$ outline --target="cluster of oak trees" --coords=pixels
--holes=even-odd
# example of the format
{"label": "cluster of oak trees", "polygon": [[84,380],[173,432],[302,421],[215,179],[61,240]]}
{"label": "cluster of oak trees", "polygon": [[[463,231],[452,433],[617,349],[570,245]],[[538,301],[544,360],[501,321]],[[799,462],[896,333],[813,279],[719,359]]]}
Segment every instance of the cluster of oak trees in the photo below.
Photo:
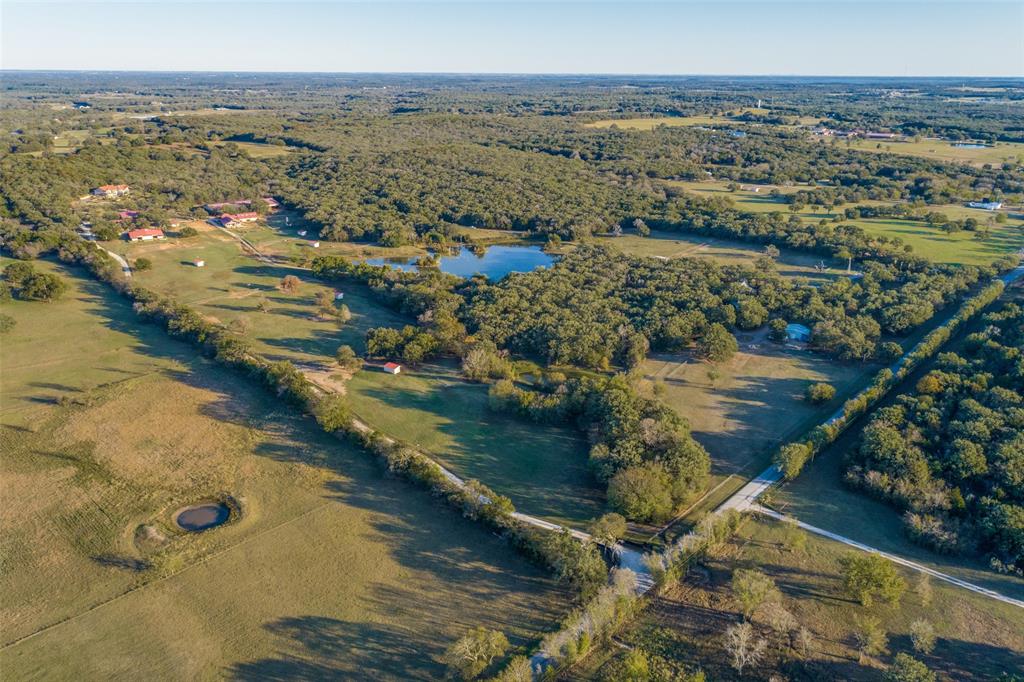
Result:
{"label": "cluster of oak trees", "polygon": [[544,391],[521,388],[508,379],[499,380],[490,388],[489,401],[492,409],[514,412],[535,421],[575,424],[590,440],[590,465],[597,478],[607,484],[609,505],[630,519],[663,521],[681,504],[704,487],[710,470],[710,462],[707,451],[691,437],[688,422],[661,402],[637,395],[626,376],[618,375],[611,378],[574,378],[549,382]]}
{"label": "cluster of oak trees", "polygon": [[905,510],[905,523],[912,537],[941,551],[988,554],[995,566],[1016,572],[1024,569],[1024,333],[1024,308],[1012,302],[983,318],[987,326],[967,338],[960,353],[941,353],[935,367],[917,382],[915,393],[902,395],[895,404],[878,410],[851,456],[847,476],[851,482],[893,502]]}
{"label": "cluster of oak trees", "polygon": [[572,364],[603,369],[615,364],[628,368],[639,365],[649,349],[676,350],[695,344],[699,354],[714,360],[727,359],[736,348],[731,330],[754,330],[773,320],[807,323],[813,329],[812,346],[845,359],[868,359],[892,350],[878,346],[883,334],[903,334],[931,318],[937,309],[949,303],[989,270],[970,267],[958,268],[932,267],[918,271],[902,271],[898,266],[880,261],[865,262],[863,275],[857,279],[841,278],[818,287],[777,275],[768,256],[755,266],[722,266],[705,259],[660,260],[619,255],[598,246],[581,246],[551,268],[510,276],[496,283],[475,279],[461,288],[466,300],[463,316],[469,332],[514,352],[543,359],[552,364]]}

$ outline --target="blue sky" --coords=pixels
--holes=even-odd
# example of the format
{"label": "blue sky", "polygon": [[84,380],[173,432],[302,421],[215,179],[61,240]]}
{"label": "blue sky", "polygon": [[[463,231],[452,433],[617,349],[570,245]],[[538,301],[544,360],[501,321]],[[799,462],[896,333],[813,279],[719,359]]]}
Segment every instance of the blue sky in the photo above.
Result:
{"label": "blue sky", "polygon": [[687,2],[429,2],[289,2],[269,0],[253,2],[18,2],[0,0],[0,66],[5,69],[411,72],[723,74],[1024,76],[1024,0],[993,2],[945,2],[940,0],[899,2]]}

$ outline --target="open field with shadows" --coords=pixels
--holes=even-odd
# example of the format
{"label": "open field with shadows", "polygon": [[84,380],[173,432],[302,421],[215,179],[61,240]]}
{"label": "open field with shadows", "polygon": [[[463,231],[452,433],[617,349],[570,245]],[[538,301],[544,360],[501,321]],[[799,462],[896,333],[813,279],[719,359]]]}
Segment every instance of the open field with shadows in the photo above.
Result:
{"label": "open field with shadows", "polygon": [[[516,646],[524,646],[555,625],[567,608],[566,596],[548,577],[496,537],[410,484],[387,476],[368,454],[324,433],[312,422],[243,378],[196,357],[194,350],[137,321],[128,303],[100,284],[56,266],[73,286],[64,300],[53,304],[15,302],[4,307],[18,322],[0,347],[4,401],[0,472],[5,498],[0,523],[5,570],[0,578],[0,620],[4,634],[0,666],[11,679],[161,679],[359,677],[379,679],[434,679],[443,673],[438,656],[467,629],[479,625],[504,630]],[[182,505],[225,494],[235,501],[235,511],[227,524],[202,533],[186,533],[173,526],[171,513]],[[85,337],[74,364],[32,365],[35,360],[73,351],[74,338],[55,316],[71,320]]]}

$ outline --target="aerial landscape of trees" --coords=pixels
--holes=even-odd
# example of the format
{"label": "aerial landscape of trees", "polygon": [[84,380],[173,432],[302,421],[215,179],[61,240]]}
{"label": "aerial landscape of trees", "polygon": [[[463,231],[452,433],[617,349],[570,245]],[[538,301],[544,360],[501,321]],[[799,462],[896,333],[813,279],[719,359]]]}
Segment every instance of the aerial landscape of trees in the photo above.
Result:
{"label": "aerial landscape of trees", "polygon": [[[785,673],[788,680],[885,674],[887,679],[955,679],[957,646],[948,624],[935,619],[930,586],[910,588],[905,569],[878,555],[817,544],[796,522],[710,512],[773,461],[790,482],[850,426],[843,495],[879,497],[912,541],[937,552],[982,560],[996,578],[1019,579],[1024,567],[1024,320],[1019,295],[996,279],[1018,266],[1019,210],[967,208],[967,201],[1024,199],[1019,128],[1004,121],[1003,102],[990,92],[953,110],[951,84],[916,80],[912,96],[890,97],[879,84],[850,82],[840,98],[833,83],[774,79],[772,108],[753,108],[766,85],[712,79],[701,85],[657,78],[481,79],[460,76],[200,75],[188,87],[171,76],[125,74],[116,87],[92,73],[71,84],[58,75],[14,74],[0,118],[0,247],[3,251],[0,328],[6,341],[42,327],[25,309],[113,308],[108,294],[129,312],[109,327],[133,335],[140,320],[182,343],[214,416],[226,401],[202,374],[216,364],[263,388],[280,417],[292,414],[373,460],[379,475],[422,486],[440,518],[475,524],[537,565],[565,605],[544,642],[470,622],[423,655],[454,679],[533,680],[538,656],[554,678],[703,681],[705,667],[724,680]],[[293,473],[314,493],[294,507],[312,515],[323,485],[330,498],[372,504],[373,486],[352,486],[324,447]],[[545,266],[501,276],[448,274],[443,258],[462,253],[483,256],[494,246],[525,248],[545,259]],[[959,163],[904,151],[928,135],[944,145],[965,139],[1007,150],[1001,162]],[[243,202],[261,218],[236,234],[218,228],[222,202]],[[217,545],[185,545],[175,530],[162,575],[170,575]],[[937,258],[920,246],[956,238],[978,246],[978,259]],[[140,225],[168,228],[163,242],[127,243],[121,234]],[[285,469],[306,445],[256,450]],[[83,394],[48,401],[71,415],[93,399]],[[131,185],[127,196],[98,198],[91,190],[108,182]],[[415,423],[401,433],[381,423],[385,411]],[[432,538],[417,535],[413,555],[434,553]],[[135,553],[145,532],[133,517],[127,522]],[[902,138],[865,147],[872,129]],[[73,445],[99,472],[85,435]],[[660,622],[629,629],[645,608]],[[469,554],[452,558],[447,570],[468,570]],[[158,573],[140,559],[138,585]],[[90,277],[108,285],[81,291],[77,280]],[[909,599],[913,618],[893,623]],[[821,604],[846,610],[836,623]],[[998,97],[1024,97],[1008,85]]]}
{"label": "aerial landscape of trees", "polygon": [[904,522],[911,537],[940,551],[989,555],[994,566],[1013,572],[1020,572],[1024,558],[1024,420],[1024,310],[1015,302],[983,316],[984,328],[967,336],[961,351],[941,353],[933,369],[919,379],[913,393],[901,395],[895,404],[878,410],[864,433],[857,451],[851,453],[847,480],[904,508]]}

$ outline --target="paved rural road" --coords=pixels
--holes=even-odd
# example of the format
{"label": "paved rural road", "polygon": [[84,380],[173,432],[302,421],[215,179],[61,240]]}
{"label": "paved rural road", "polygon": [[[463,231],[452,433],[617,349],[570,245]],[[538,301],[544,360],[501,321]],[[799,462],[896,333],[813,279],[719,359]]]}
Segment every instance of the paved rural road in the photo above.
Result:
{"label": "paved rural road", "polygon": [[877,549],[837,534],[805,523],[759,505],[753,505],[750,510],[769,516],[778,520],[793,521],[801,528],[809,532],[834,540],[863,551],[880,555],[895,563],[929,575],[935,578],[1002,602],[1024,608],[1024,601],[1005,596],[1000,593],[951,576],[923,565]]}
{"label": "paved rural road", "polygon": [[[1024,602],[940,572],[917,563],[857,542],[853,540],[804,523],[797,520],[798,525],[809,532],[833,539],[861,550],[878,554],[906,567],[928,574],[944,581],[1008,604],[1024,607]],[[780,469],[773,464],[749,482],[712,512],[718,514],[733,509],[740,511],[753,511],[779,519],[787,519],[785,516],[761,506],[756,502],[768,489],[779,482],[783,477]],[[999,278],[1007,286],[1024,277],[1024,263]],[[919,347],[920,343],[901,357],[891,368],[894,373],[902,367],[908,357]],[[824,423],[832,424],[842,417],[843,412],[841,408]]]}

